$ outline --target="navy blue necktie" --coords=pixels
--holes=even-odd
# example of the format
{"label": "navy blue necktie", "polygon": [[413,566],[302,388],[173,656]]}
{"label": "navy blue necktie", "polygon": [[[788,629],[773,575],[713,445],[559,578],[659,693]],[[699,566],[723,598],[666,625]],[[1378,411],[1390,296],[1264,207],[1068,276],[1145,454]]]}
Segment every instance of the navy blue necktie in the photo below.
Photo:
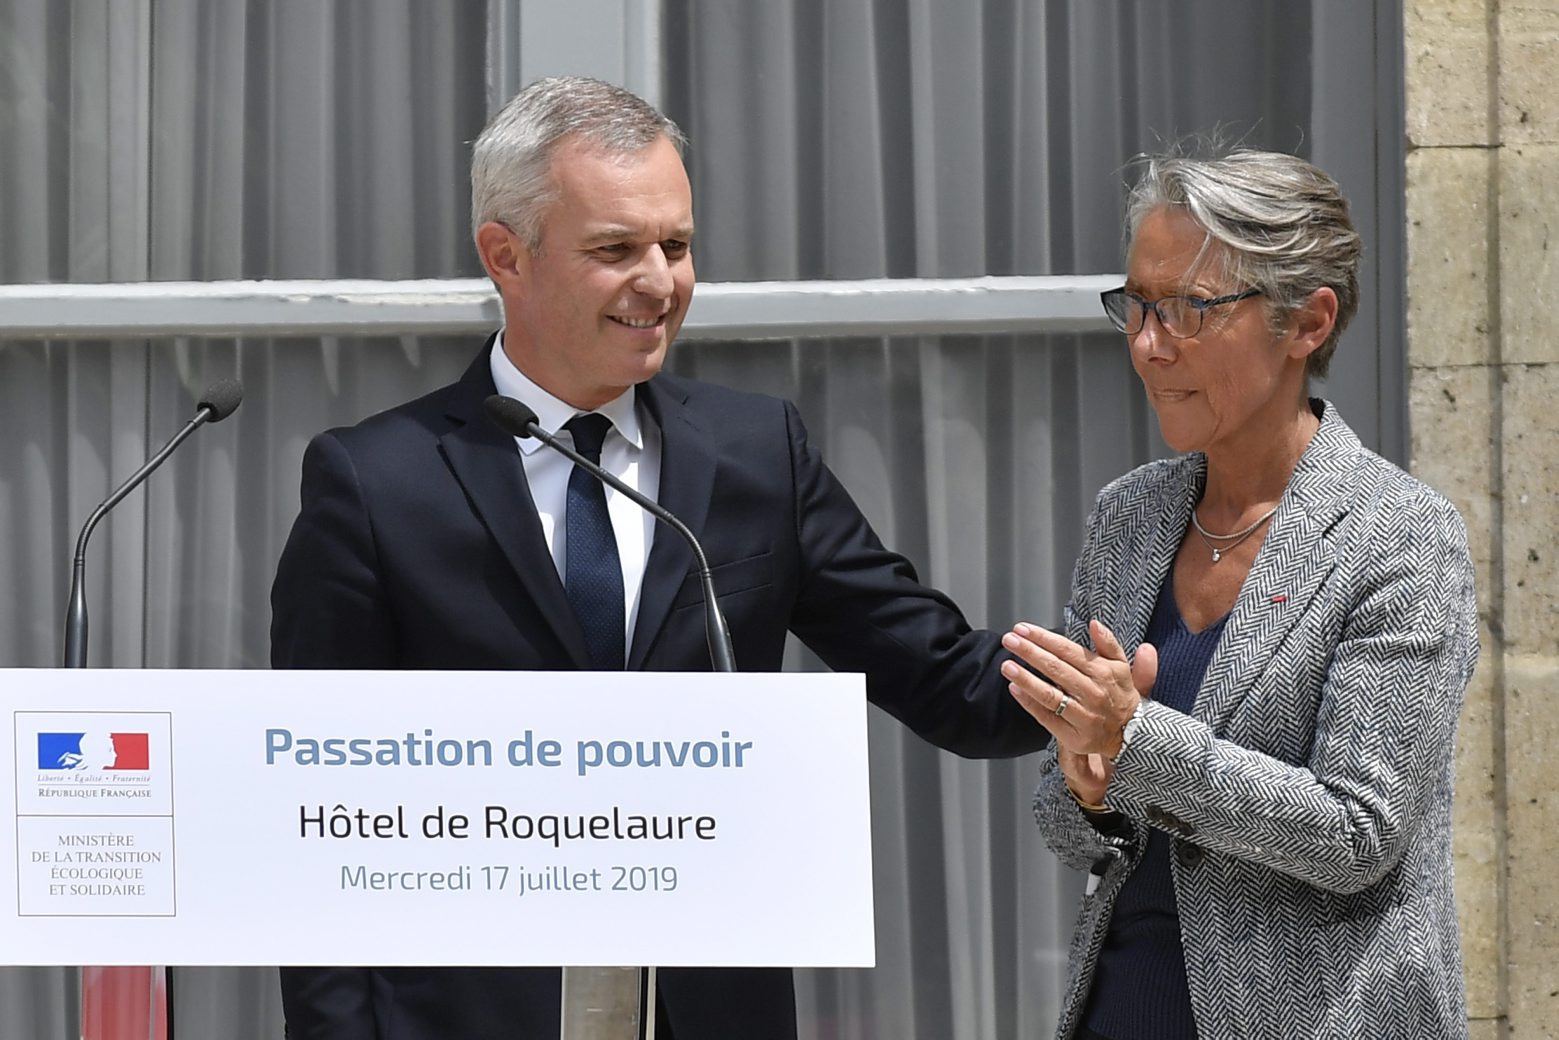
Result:
{"label": "navy blue necktie", "polygon": [[[576,464],[570,476],[566,503],[565,582],[567,597],[585,634],[592,670],[622,670],[625,666],[625,614],[623,578],[615,535],[607,507],[604,485]],[[605,415],[593,414],[576,416],[563,426],[572,434],[576,451],[599,466],[604,438],[613,425]]]}

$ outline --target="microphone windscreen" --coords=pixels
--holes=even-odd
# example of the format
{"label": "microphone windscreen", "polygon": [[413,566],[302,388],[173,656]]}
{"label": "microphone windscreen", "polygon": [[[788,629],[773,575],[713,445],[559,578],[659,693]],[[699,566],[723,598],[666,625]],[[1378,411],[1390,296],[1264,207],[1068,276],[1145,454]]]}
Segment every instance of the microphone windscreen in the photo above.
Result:
{"label": "microphone windscreen", "polygon": [[519,400],[496,394],[485,398],[484,408],[490,421],[500,429],[512,436],[526,438],[533,436],[528,427],[537,422],[536,412]]}
{"label": "microphone windscreen", "polygon": [[219,422],[231,415],[238,407],[242,401],[243,391],[241,384],[234,379],[223,379],[209,386],[198,401],[197,411],[208,409],[212,412],[207,422]]}

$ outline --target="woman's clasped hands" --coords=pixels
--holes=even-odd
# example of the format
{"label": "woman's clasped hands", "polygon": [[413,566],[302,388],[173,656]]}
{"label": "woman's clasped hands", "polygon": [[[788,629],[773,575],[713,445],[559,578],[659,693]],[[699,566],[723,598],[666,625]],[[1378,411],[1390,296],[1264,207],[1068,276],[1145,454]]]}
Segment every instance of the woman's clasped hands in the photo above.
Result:
{"label": "woman's clasped hands", "polygon": [[1141,643],[1132,661],[1112,631],[1099,620],[1091,620],[1088,629],[1096,650],[1085,647],[1059,634],[1033,624],[1019,623],[1003,639],[1004,647],[1030,666],[1028,670],[1012,660],[1002,664],[1002,674],[1008,679],[1013,697],[1056,738],[1059,764],[1074,795],[1085,807],[1101,807],[1113,770],[1113,761],[1122,749],[1125,728],[1151,690],[1157,674],[1157,651],[1151,644]]}

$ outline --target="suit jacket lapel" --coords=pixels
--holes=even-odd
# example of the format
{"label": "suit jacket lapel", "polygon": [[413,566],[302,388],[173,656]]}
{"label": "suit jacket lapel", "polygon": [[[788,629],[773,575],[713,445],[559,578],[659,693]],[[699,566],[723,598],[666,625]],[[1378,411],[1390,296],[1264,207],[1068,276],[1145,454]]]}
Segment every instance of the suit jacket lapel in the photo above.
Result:
{"label": "suit jacket lapel", "polygon": [[1193,714],[1219,732],[1254,686],[1335,565],[1335,528],[1347,512],[1360,443],[1328,404],[1322,425],[1300,460],[1211,661]]}
{"label": "suit jacket lapel", "polygon": [[1178,460],[1178,468],[1167,481],[1161,501],[1156,508],[1151,504],[1144,503],[1156,518],[1156,522],[1146,534],[1145,551],[1130,554],[1138,563],[1122,582],[1119,616],[1124,619],[1123,630],[1115,633],[1124,646],[1134,647],[1142,641],[1152,617],[1159,593],[1165,582],[1190,520],[1190,514],[1199,498],[1205,478],[1205,457],[1191,454]]}
{"label": "suit jacket lapel", "polygon": [[496,391],[489,366],[490,340],[452,391],[445,411],[454,427],[440,438],[440,447],[455,476],[532,599],[580,669],[589,667],[584,635],[568,603],[564,587],[549,552],[524,471],[523,462],[512,437],[497,429],[484,415],[481,403]]}
{"label": "suit jacket lapel", "polygon": [[[702,541],[717,468],[717,456],[710,445],[709,436],[685,407],[687,395],[675,382],[659,376],[639,386],[639,392],[649,413],[661,430],[662,443],[658,502],[685,524]],[[640,669],[665,623],[676,596],[694,565],[693,554],[682,537],[662,523],[658,523],[642,582],[634,636],[628,659],[629,670]]]}

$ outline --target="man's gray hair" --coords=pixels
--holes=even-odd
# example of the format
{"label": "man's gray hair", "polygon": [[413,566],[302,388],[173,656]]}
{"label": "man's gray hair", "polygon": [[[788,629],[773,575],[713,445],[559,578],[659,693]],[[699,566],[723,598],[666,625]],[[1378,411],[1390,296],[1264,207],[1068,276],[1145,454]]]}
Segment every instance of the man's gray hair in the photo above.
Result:
{"label": "man's gray hair", "polygon": [[1328,340],[1307,359],[1307,375],[1324,379],[1340,336],[1357,311],[1359,298],[1358,269],[1363,244],[1351,221],[1348,204],[1335,180],[1313,164],[1292,155],[1238,148],[1203,157],[1184,152],[1137,157],[1143,172],[1127,198],[1127,237],[1129,246],[1145,216],[1163,207],[1183,211],[1209,234],[1209,243],[1224,247],[1212,251],[1230,282],[1229,291],[1260,288],[1274,333],[1321,286],[1331,287],[1338,299],[1337,319]]}
{"label": "man's gray hair", "polygon": [[486,222],[506,224],[535,253],[540,247],[543,214],[558,195],[550,167],[557,148],[567,139],[576,138],[607,156],[635,154],[664,136],[681,152],[687,140],[678,126],[643,99],[621,87],[587,77],[551,77],[535,81],[523,89],[493,116],[474,144],[471,171],[471,216],[473,233]]}

